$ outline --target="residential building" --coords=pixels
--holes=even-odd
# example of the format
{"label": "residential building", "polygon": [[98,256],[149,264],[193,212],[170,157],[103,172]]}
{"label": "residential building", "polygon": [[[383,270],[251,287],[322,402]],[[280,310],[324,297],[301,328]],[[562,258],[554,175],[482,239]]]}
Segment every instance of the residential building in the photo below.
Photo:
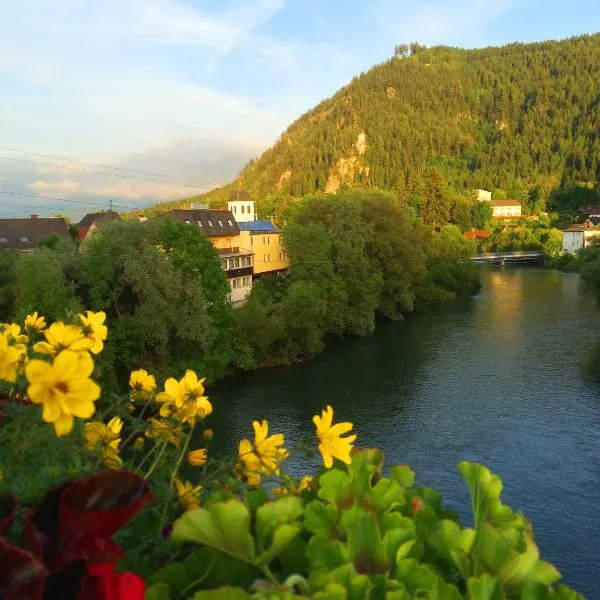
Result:
{"label": "residential building", "polygon": [[256,219],[255,210],[255,203],[248,192],[240,190],[233,193],[227,207],[229,211],[231,211],[238,223],[253,221]]}
{"label": "residential building", "polygon": [[492,216],[495,218],[516,218],[521,217],[521,204],[518,200],[493,200],[489,201],[489,204],[492,208],[493,212]]}
{"label": "residential building", "polygon": [[58,217],[39,217],[38,215],[32,214],[30,218],[10,218],[0,219],[0,249],[33,250],[38,248],[40,241],[51,236],[57,236],[63,238],[70,238],[70,232],[67,224],[64,218]]}
{"label": "residential building", "polygon": [[211,242],[221,256],[221,262],[223,269],[226,273],[230,287],[230,300],[234,306],[242,304],[251,292],[253,271],[253,253],[249,246],[244,246],[241,241],[239,227],[231,211],[225,210],[193,209],[175,209],[166,213],[164,217],[197,227]]}
{"label": "residential building", "polygon": [[562,236],[563,240],[562,245],[563,252],[567,253],[574,254],[588,246],[594,238],[600,236],[600,227],[596,226],[592,221],[588,219],[584,223],[571,225],[562,231]]}
{"label": "residential building", "polygon": [[100,222],[105,221],[120,220],[120,217],[118,213],[114,211],[101,211],[103,212],[90,213],[86,214],[78,224],[79,234],[79,238],[82,239],[93,232],[98,226]]}
{"label": "residential building", "polygon": [[478,189],[477,191],[476,189],[477,199],[479,201],[488,201],[488,202],[492,200],[492,195],[491,191],[481,190],[483,189]]}
{"label": "residential building", "polygon": [[269,273],[273,274],[285,271],[289,266],[289,261],[281,239],[281,232],[271,221],[265,220],[259,221],[239,222],[241,246],[247,248],[251,249],[254,255],[254,276],[256,278]]}

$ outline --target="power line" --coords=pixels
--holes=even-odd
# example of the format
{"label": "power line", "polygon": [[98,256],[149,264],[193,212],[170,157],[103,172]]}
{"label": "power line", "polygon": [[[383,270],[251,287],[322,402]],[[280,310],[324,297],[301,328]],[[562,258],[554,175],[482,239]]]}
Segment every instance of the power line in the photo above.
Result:
{"label": "power line", "polygon": [[[176,177],[153,172],[115,166],[102,163],[98,163],[90,161],[85,161],[57,155],[34,152],[0,146],[0,150],[25,154],[80,164],[84,165],[86,164],[99,167],[123,172],[127,172],[140,174],[153,177],[159,177],[165,179],[169,179],[175,182],[187,181],[189,183],[193,183],[197,187],[222,185],[222,183],[218,183],[207,181],[195,180],[183,177]],[[148,181],[146,178],[144,181]]]}
{"label": "power line", "polygon": [[[140,181],[157,183],[162,184],[174,184],[175,182],[166,181],[164,180],[143,178],[132,175],[124,175],[119,173],[115,173],[100,171],[96,171],[89,169],[80,169],[73,167],[51,163],[46,163],[5,156],[0,156],[0,160],[7,160],[16,162],[61,169],[89,174],[101,175],[121,178],[124,179],[135,179]],[[200,186],[183,183],[176,183],[182,187],[187,187],[193,189],[207,188],[211,186],[209,185]]]}
{"label": "power line", "polygon": [[[2,191],[0,189],[0,194],[12,196],[53,200],[61,202],[68,202],[93,206],[106,207],[107,203],[105,202],[102,203],[98,202],[84,201],[57,197],[53,197],[34,194],[20,193],[22,192]],[[136,207],[126,205],[122,205],[113,203],[112,199],[108,199],[109,207],[117,207],[135,211]]]}

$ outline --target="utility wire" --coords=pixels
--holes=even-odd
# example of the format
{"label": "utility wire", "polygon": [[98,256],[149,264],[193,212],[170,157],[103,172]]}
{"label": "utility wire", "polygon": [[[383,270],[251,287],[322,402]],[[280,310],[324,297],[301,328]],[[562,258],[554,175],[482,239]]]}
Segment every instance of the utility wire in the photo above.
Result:
{"label": "utility wire", "polygon": [[177,182],[185,181],[194,184],[198,187],[207,186],[217,186],[223,184],[214,182],[195,180],[188,178],[175,177],[154,172],[145,171],[134,169],[114,166],[106,164],[80,160],[57,155],[34,152],[0,146],[0,150],[19,153],[69,162],[85,165],[85,164],[117,171],[134,173],[154,177],[158,177],[171,180]]}
{"label": "utility wire", "polygon": [[125,205],[116,204],[110,200],[103,203],[77,200],[58,197],[42,196],[43,195],[20,193],[21,192],[4,191],[0,190],[0,194],[12,196],[31,198],[35,198],[51,200],[55,200],[61,202],[68,202],[93,206],[98,206],[106,208],[108,203],[109,206],[123,208],[129,210],[136,210],[136,207]]}
{"label": "utility wire", "polygon": [[[83,173],[110,176],[125,179],[135,179],[140,181],[151,182],[162,184],[174,184],[175,182],[166,181],[164,180],[144,178],[132,175],[125,175],[118,173],[114,173],[102,171],[97,171],[89,169],[83,169],[50,163],[46,163],[5,156],[0,156],[0,160],[7,160],[16,162],[48,167],[56,168]],[[177,185],[194,189],[208,188],[212,186],[208,185],[202,186],[194,185],[183,183],[177,183]]]}

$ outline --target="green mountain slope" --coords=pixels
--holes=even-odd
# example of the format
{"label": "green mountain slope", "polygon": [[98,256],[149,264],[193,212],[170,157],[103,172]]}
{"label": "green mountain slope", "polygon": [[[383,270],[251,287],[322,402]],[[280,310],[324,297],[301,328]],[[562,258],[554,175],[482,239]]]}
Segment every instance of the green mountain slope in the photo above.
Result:
{"label": "green mountain slope", "polygon": [[418,48],[410,55],[396,56],[353,79],[351,83],[294,122],[262,156],[245,167],[235,182],[203,196],[211,205],[225,202],[232,188],[244,187],[258,198],[278,192],[299,196],[318,191],[336,191],[347,185],[370,185],[396,190],[401,195],[419,194],[424,170],[432,164],[441,168],[449,184],[457,189],[470,188],[503,189],[518,196],[535,185],[544,193],[577,185],[596,186],[600,175],[600,33],[566,40],[471,50],[444,47]]}

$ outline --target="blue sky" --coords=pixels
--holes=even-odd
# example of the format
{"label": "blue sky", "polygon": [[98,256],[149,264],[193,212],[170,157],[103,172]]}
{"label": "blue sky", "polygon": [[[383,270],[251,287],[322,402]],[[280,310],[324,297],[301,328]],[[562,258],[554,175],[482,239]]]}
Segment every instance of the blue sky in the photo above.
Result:
{"label": "blue sky", "polygon": [[[472,47],[564,37],[600,31],[600,2],[593,0],[453,0],[177,0],[0,0],[0,193],[0,216],[63,211],[77,218],[83,212],[108,205],[109,198],[120,207],[144,206],[163,199],[182,197],[232,179],[249,159],[258,155],[298,116],[351,80],[353,76],[392,55],[395,43],[414,41]],[[172,176],[167,182],[128,179],[126,171],[111,171],[121,177],[81,172],[90,166],[17,152],[13,150],[42,153]]]}

